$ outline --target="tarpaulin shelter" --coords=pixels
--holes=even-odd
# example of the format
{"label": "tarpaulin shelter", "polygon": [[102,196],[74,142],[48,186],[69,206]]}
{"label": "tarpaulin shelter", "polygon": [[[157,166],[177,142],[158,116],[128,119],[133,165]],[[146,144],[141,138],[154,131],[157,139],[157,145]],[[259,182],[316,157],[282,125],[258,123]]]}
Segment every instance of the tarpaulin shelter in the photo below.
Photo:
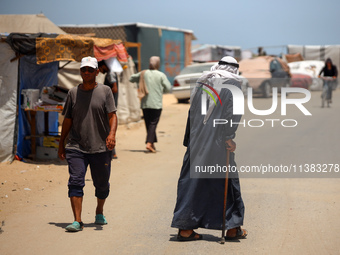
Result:
{"label": "tarpaulin shelter", "polygon": [[[61,29],[68,33],[75,34],[90,34],[99,37],[103,37],[115,39],[118,38],[124,42],[135,43],[141,43],[141,63],[136,63],[139,69],[148,69],[149,65],[149,58],[152,56],[159,56],[161,59],[161,63],[160,70],[165,73],[172,83],[174,77],[187,65],[191,63],[191,42],[196,39],[193,33],[193,31],[184,29],[146,24],[142,23],[129,23],[125,24],[120,24],[96,25],[92,24],[82,25],[60,25]],[[137,49],[128,47],[128,51],[134,60],[138,60],[138,53]]]}
{"label": "tarpaulin shelter", "polygon": [[32,33],[30,34],[39,33],[48,33],[63,34],[67,34],[56,25],[43,14],[23,15],[19,15],[15,14],[9,15],[0,15],[0,33]]}
{"label": "tarpaulin shelter", "polygon": [[[13,160],[14,152],[21,158],[27,157],[30,153],[30,141],[24,139],[30,132],[30,126],[24,111],[19,107],[22,102],[21,93],[22,89],[40,89],[44,87],[58,84],[58,77],[59,61],[63,60],[70,61],[79,61],[86,56],[96,56],[99,60],[111,57],[115,57],[122,62],[128,62],[128,56],[124,46],[121,41],[117,40],[82,37],[69,35],[47,34],[42,33],[36,34],[28,34],[12,33],[7,36],[2,36],[0,44],[0,109],[0,118],[2,122],[0,126],[0,162]],[[57,113],[50,115],[50,131],[58,131]],[[43,132],[43,115],[37,114],[37,132]],[[18,116],[16,113],[18,107]]]}

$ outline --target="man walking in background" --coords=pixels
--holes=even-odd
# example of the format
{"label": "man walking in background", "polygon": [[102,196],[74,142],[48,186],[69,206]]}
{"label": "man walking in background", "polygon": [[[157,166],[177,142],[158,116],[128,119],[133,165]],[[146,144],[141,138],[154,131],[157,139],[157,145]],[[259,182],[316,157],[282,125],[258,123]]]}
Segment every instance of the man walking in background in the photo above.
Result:
{"label": "man walking in background", "polygon": [[162,105],[163,93],[169,92],[171,88],[171,85],[165,74],[158,70],[160,66],[160,58],[157,56],[151,56],[149,64],[149,69],[135,74],[130,77],[130,82],[139,82],[139,90],[142,86],[145,93],[141,99],[141,107],[143,111],[143,114],[147,132],[146,141],[146,149],[150,152],[156,152],[156,149],[153,143],[157,142],[156,129],[161,115],[162,109]]}

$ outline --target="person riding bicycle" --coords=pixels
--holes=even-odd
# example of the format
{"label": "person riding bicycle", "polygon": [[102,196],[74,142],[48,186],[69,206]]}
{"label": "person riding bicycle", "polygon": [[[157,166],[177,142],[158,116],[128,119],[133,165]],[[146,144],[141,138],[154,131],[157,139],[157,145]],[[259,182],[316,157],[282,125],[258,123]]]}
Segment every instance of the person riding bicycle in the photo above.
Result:
{"label": "person riding bicycle", "polygon": [[320,78],[322,73],[323,73],[323,77],[331,77],[334,79],[324,79],[324,85],[322,86],[326,86],[328,87],[327,100],[330,100],[330,104],[332,99],[332,94],[333,86],[335,86],[338,73],[337,68],[334,64],[333,66],[332,60],[329,58],[327,58],[325,62],[325,66],[323,68],[320,72],[318,77]]}

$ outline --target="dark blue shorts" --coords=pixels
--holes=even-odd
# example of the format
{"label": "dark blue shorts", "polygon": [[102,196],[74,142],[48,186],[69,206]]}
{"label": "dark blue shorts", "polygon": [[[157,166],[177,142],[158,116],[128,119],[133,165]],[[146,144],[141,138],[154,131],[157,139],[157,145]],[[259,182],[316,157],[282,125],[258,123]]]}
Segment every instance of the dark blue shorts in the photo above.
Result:
{"label": "dark blue shorts", "polygon": [[80,197],[84,195],[83,188],[85,185],[85,177],[88,165],[90,165],[91,174],[94,187],[95,185],[95,196],[100,199],[105,199],[108,197],[110,184],[109,183],[110,173],[111,167],[112,153],[113,152],[109,151],[101,153],[92,154],[88,154],[75,150],[66,150],[66,159],[68,163],[69,167],[69,176],[70,174],[68,185],[69,190],[68,195],[70,197],[75,196]]}

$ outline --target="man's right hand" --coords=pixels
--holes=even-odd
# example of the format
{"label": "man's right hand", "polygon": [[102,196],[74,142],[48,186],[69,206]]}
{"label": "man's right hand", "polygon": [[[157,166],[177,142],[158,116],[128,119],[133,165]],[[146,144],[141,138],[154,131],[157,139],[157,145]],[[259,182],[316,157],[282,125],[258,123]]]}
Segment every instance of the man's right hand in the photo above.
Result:
{"label": "man's right hand", "polygon": [[231,152],[235,151],[236,149],[236,143],[231,139],[230,139],[226,141],[226,149],[230,151]]}
{"label": "man's right hand", "polygon": [[66,158],[65,153],[65,149],[64,145],[59,144],[58,155],[61,160],[64,160]]}

